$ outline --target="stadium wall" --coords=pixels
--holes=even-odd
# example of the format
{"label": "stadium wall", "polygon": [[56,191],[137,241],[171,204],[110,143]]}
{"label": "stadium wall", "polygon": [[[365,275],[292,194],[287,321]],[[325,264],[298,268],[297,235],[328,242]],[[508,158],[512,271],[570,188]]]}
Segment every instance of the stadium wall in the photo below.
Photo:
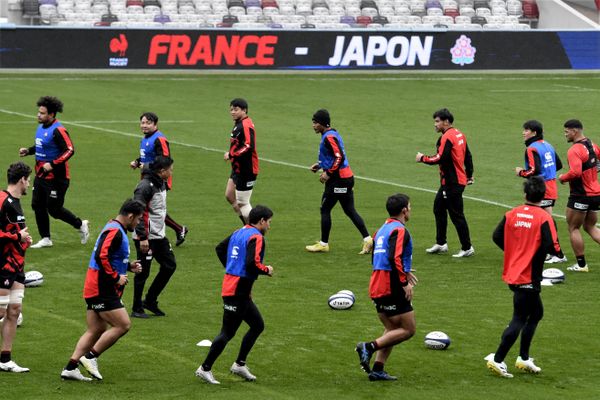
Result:
{"label": "stadium wall", "polygon": [[234,31],[210,30],[204,31],[158,30],[75,29],[22,27],[0,28],[0,69],[32,68],[37,69],[168,69],[191,70],[218,69],[297,70],[366,69],[397,70],[489,70],[558,69],[600,69],[600,31],[472,31],[468,32],[446,31],[417,32],[395,31]]}

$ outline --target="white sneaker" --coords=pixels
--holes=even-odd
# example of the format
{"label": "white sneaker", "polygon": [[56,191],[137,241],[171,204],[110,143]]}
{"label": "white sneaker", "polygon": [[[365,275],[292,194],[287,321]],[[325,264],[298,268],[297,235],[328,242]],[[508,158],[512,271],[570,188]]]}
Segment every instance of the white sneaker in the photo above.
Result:
{"label": "white sneaker", "polygon": [[556,256],[552,256],[548,258],[545,261],[546,264],[562,263],[567,261],[567,257],[565,256],[562,258],[560,258]]}
{"label": "white sneaker", "polygon": [[474,248],[472,246],[467,250],[460,250],[457,254],[453,254],[452,257],[457,258],[469,257],[475,254]]}
{"label": "white sneaker", "polygon": [[502,377],[509,378],[513,378],[512,374],[508,373],[506,364],[504,362],[498,363],[494,361],[494,357],[495,355],[496,354],[492,353],[490,354],[483,359],[487,361],[486,367],[498,375]]}
{"label": "white sneaker", "polygon": [[71,370],[63,369],[61,373],[61,379],[66,380],[70,380],[83,381],[87,382],[92,381],[92,379],[88,377],[83,376],[79,369],[77,368],[73,370]]}
{"label": "white sneaker", "polygon": [[86,244],[89,238],[89,221],[87,220],[82,220],[82,224],[79,230],[81,240],[81,244]]}
{"label": "white sneaker", "polygon": [[213,384],[220,384],[220,382],[215,379],[212,373],[212,371],[204,371],[201,365],[197,370],[196,369],[195,375],[203,380],[208,383]]}
{"label": "white sneaker", "polygon": [[243,378],[248,381],[255,381],[257,377],[253,375],[249,370],[246,365],[242,366],[238,365],[235,361],[231,366],[230,371],[231,373],[239,376]]}
{"label": "white sneaker", "polygon": [[436,243],[431,247],[426,249],[426,252],[430,254],[446,253],[448,251],[448,247],[447,243],[440,245]]}
{"label": "white sneaker", "polygon": [[35,248],[33,249],[47,247],[51,247],[54,245],[49,237],[44,237],[36,243],[30,246],[30,248]]}
{"label": "white sneaker", "polygon": [[20,373],[29,372],[30,370],[29,368],[21,367],[11,360],[5,363],[0,363],[0,370],[7,372]]}
{"label": "white sneaker", "polygon": [[581,267],[577,264],[575,264],[567,268],[568,271],[581,272],[589,272],[589,269],[587,264],[583,267]]}
{"label": "white sneaker", "polygon": [[89,359],[84,356],[83,356],[79,359],[79,363],[95,378],[99,380],[102,380],[103,378],[99,371],[98,366],[97,358],[95,358]]}
{"label": "white sneaker", "polygon": [[541,372],[541,368],[535,365],[533,361],[535,360],[531,357],[527,360],[523,360],[519,355],[516,361],[515,366],[515,367],[524,371],[529,372],[535,374],[537,374]]}

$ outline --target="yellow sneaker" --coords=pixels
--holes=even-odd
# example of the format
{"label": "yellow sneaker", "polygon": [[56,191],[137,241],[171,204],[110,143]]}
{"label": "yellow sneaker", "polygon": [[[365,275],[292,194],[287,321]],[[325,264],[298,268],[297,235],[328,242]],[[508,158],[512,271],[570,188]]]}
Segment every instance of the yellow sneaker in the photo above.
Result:
{"label": "yellow sneaker", "polygon": [[319,242],[314,243],[316,244],[306,246],[305,249],[309,252],[329,252],[329,248],[328,244],[323,245]]}
{"label": "yellow sneaker", "polygon": [[369,254],[372,252],[373,246],[373,241],[372,237],[368,237],[367,239],[363,240],[363,244],[362,249],[358,254],[361,255],[365,254]]}

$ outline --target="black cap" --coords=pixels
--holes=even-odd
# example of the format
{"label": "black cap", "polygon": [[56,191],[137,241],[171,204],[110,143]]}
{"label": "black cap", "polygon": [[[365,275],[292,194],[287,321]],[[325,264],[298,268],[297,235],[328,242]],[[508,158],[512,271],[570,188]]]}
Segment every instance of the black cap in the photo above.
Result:
{"label": "black cap", "polygon": [[325,109],[320,109],[314,113],[312,119],[313,121],[322,125],[326,127],[330,127],[330,117],[329,112]]}

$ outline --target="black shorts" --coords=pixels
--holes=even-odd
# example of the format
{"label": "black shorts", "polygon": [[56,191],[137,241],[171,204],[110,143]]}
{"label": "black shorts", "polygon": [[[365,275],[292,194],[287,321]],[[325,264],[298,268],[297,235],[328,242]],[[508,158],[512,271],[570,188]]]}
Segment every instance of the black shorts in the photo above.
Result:
{"label": "black shorts", "polygon": [[574,210],[583,212],[592,211],[596,211],[600,210],[600,196],[593,196],[589,197],[585,196],[570,196],[568,199],[567,207]]}
{"label": "black shorts", "polygon": [[25,280],[25,275],[23,271],[12,272],[2,269],[0,272],[0,289],[11,289],[15,281],[19,283],[24,284]]}
{"label": "black shorts", "polygon": [[59,208],[63,207],[66,193],[67,193],[69,186],[69,180],[64,180],[56,179],[48,180],[37,177],[34,180],[32,192],[32,208]]}
{"label": "black shorts", "polygon": [[330,178],[325,184],[324,195],[328,196],[333,195],[338,197],[353,196],[354,176],[349,178]]}
{"label": "black shorts", "polygon": [[387,316],[391,316],[398,315],[406,313],[413,311],[412,303],[406,299],[403,292],[402,294],[395,296],[389,296],[373,299],[377,312],[385,314]]}
{"label": "black shorts", "polygon": [[554,207],[556,199],[543,199],[541,202],[540,207],[543,208]]}
{"label": "black shorts", "polygon": [[97,313],[114,310],[116,309],[125,308],[120,298],[115,297],[113,298],[107,298],[93,297],[91,298],[86,298],[85,300],[87,304],[87,309],[93,311]]}
{"label": "black shorts", "polygon": [[230,177],[233,181],[235,185],[237,191],[247,191],[252,190],[256,182],[257,176],[253,174],[251,175],[239,175],[232,171]]}

